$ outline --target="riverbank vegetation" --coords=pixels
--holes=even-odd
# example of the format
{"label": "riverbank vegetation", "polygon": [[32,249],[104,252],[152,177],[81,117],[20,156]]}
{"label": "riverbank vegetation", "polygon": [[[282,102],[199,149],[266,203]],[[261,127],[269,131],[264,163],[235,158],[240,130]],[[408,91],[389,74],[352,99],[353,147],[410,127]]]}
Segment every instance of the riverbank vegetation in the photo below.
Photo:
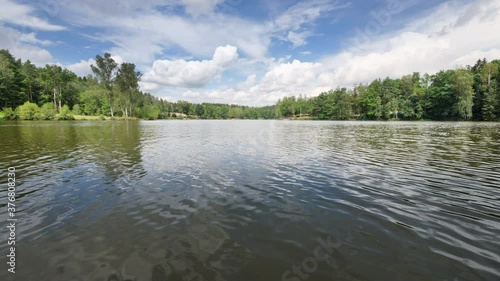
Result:
{"label": "riverbank vegetation", "polygon": [[[93,74],[85,77],[79,77],[74,73],[58,65],[35,66],[28,60],[15,59],[8,50],[0,50],[0,119],[13,120],[101,120],[118,118],[123,119],[168,119],[172,118],[191,119],[274,119],[285,118],[296,119],[347,120],[500,120],[500,60],[489,62],[479,59],[475,65],[452,70],[444,70],[432,75],[415,73],[395,79],[391,78],[377,79],[368,84],[360,84],[350,88],[339,88],[311,97],[304,95],[286,97],[280,100],[274,105],[262,107],[252,107],[236,105],[207,103],[195,104],[185,101],[170,102],[141,91],[139,85],[141,74],[133,63],[117,64],[109,54],[97,55],[95,64],[91,66]],[[311,96],[316,93],[303,93]]]}

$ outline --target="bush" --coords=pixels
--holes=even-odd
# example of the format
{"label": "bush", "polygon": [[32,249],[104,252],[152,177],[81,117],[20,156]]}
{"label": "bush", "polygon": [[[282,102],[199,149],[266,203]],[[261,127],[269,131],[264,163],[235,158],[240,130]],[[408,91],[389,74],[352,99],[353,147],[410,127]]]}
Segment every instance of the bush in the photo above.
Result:
{"label": "bush", "polygon": [[105,120],[106,119],[105,116],[101,114],[99,117],[100,120]]}
{"label": "bush", "polygon": [[50,103],[44,103],[40,109],[40,118],[44,120],[53,120],[56,114],[54,107],[54,104]]}
{"label": "bush", "polygon": [[2,111],[3,118],[7,120],[14,120],[18,117],[16,112],[9,107],[4,107]]}
{"label": "bush", "polygon": [[80,107],[79,104],[76,104],[74,105],[72,110],[73,114],[77,115],[81,115],[82,112]]}
{"label": "bush", "polygon": [[61,109],[61,111],[59,115],[59,119],[62,120],[74,120],[74,117],[71,111],[70,110],[68,105],[64,105]]}
{"label": "bush", "polygon": [[147,105],[143,107],[142,112],[142,118],[151,120],[155,120],[158,119],[158,116],[160,112],[160,109],[156,106],[151,105]]}
{"label": "bush", "polygon": [[33,120],[38,118],[39,114],[39,109],[38,105],[33,103],[27,102],[26,101],[23,105],[19,106],[17,110],[19,115],[20,119],[25,120]]}
{"label": "bush", "polygon": [[158,116],[158,119],[168,119],[169,115],[166,113],[164,113],[160,112]]}

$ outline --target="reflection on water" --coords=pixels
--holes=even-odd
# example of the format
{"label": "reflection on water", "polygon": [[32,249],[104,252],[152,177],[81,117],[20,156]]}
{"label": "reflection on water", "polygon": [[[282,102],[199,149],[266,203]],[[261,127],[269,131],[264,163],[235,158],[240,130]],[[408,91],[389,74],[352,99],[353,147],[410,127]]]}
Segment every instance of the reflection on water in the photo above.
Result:
{"label": "reflection on water", "polygon": [[[492,280],[500,280],[500,131],[497,123],[424,123],[240,121],[156,121],[152,122],[46,122],[0,123],[0,164],[5,182],[7,166],[16,167],[18,182],[18,259],[16,280],[155,280]],[[314,250],[330,238],[336,246],[323,248],[321,252],[330,256],[332,263],[314,261]],[[2,228],[0,239],[1,263],[5,264],[7,230]],[[5,267],[0,273],[0,281],[9,278]],[[3,199],[1,218],[5,222],[6,203]],[[0,198],[6,198],[6,185],[0,187]]]}

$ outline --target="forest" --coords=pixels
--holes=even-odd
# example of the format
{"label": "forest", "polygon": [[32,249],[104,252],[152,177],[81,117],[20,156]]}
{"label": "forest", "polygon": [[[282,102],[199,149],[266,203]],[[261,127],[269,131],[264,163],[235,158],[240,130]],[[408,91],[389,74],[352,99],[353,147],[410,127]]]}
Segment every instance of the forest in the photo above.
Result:
{"label": "forest", "polygon": [[474,65],[450,70],[443,70],[433,74],[421,74],[417,72],[398,78],[377,79],[368,84],[355,85],[351,88],[338,88],[312,96],[318,93],[306,93],[281,99],[275,105],[260,107],[207,103],[196,104],[185,101],[167,101],[140,90],[139,85],[141,74],[133,63],[116,63],[109,53],[95,56],[95,65],[90,66],[94,75],[79,77],[74,73],[58,65],[47,65],[43,67],[37,67],[28,60],[17,59],[7,50],[0,50],[0,119],[11,120],[69,120],[79,116],[98,116],[102,119],[127,119],[132,118],[151,119],[189,118],[196,119],[283,119],[352,120],[461,120],[500,121],[500,59],[489,62],[485,59],[479,60]]}

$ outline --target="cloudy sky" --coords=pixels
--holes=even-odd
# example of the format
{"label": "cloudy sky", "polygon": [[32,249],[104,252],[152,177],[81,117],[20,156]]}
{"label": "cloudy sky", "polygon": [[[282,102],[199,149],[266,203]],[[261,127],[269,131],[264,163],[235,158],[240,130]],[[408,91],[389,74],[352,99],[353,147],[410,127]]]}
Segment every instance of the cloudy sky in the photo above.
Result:
{"label": "cloudy sky", "polygon": [[134,62],[143,74],[141,89],[171,101],[186,100],[193,102],[218,102],[251,105],[265,105],[274,103],[281,97],[301,94],[312,96],[338,86],[348,86],[382,77],[396,77],[416,71],[429,73],[474,63],[479,58],[500,59],[500,0],[463,0],[453,1],[431,0],[311,0],[307,1],[281,0],[86,0],[80,1],[62,0],[0,0],[0,48],[9,49],[17,58],[29,59],[38,65],[56,63],[65,66],[80,75],[88,75],[95,55],[110,52],[118,62]]}

